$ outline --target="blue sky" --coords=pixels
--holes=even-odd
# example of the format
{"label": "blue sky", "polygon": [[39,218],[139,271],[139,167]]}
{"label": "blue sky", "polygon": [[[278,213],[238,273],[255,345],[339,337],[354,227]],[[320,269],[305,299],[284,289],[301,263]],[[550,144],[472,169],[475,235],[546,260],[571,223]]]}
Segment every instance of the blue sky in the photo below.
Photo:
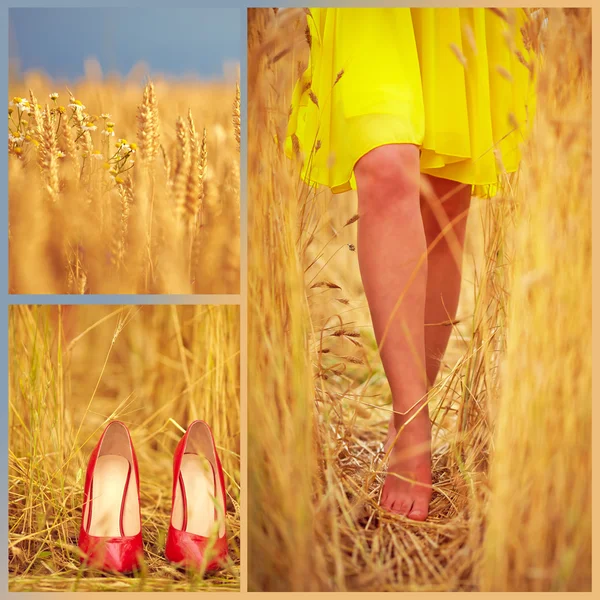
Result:
{"label": "blue sky", "polygon": [[163,73],[175,76],[194,74],[203,78],[217,78],[222,75],[224,62],[241,62],[241,14],[239,9],[217,8],[187,8],[183,9],[151,8],[136,9],[132,8],[10,8],[9,13],[9,57],[17,60],[21,70],[41,69],[54,78],[74,79],[83,75],[85,58],[97,58],[105,74],[114,70],[125,76],[135,63],[142,61],[148,65],[151,73]]}

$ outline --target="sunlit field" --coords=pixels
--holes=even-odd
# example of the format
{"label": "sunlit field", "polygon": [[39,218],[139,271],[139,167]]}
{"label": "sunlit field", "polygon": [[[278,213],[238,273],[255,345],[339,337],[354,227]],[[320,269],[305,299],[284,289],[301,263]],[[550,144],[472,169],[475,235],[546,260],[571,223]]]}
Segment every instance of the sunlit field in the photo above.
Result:
{"label": "sunlit field", "polygon": [[292,86],[307,57],[304,10],[252,9],[248,18],[249,148],[249,440],[249,590],[254,591],[591,591],[591,11],[586,9],[550,9],[527,32],[542,61],[537,77],[538,109],[519,174],[502,181],[497,195],[490,199],[474,198],[469,218],[461,301],[442,371],[428,398],[433,427],[433,497],[429,519],[421,524],[382,511],[378,504],[384,478],[383,449],[391,407],[389,390],[378,355],[355,254],[357,197],[307,188],[299,179],[299,169],[283,153]]}
{"label": "sunlit field", "polygon": [[103,77],[99,65],[92,64],[83,80],[73,83],[53,81],[41,74],[13,75],[9,81],[8,138],[10,293],[239,293],[239,188],[240,97],[237,83],[162,78],[144,81],[143,68],[135,68],[127,78]]}
{"label": "sunlit field", "polygon": [[[12,306],[9,314],[8,513],[8,570],[10,591],[238,591],[240,571],[240,497],[239,308],[234,306],[72,306],[52,307]],[[122,420],[130,430],[139,465],[144,561],[142,570],[134,576],[116,576],[82,566],[78,541],[86,470],[89,457],[108,421]],[[187,573],[168,562],[163,554],[170,517],[174,449],[188,426],[195,419],[204,419],[212,428],[225,476],[229,557],[223,568],[213,573]]]}

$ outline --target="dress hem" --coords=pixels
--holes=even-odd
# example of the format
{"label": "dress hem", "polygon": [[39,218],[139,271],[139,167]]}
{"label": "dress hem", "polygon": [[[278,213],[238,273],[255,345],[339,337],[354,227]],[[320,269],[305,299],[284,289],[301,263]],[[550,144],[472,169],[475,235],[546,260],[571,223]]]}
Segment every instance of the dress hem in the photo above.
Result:
{"label": "dress hem", "polygon": [[[305,183],[311,187],[316,187],[321,186],[329,188],[333,194],[342,194],[356,189],[351,183],[354,176],[355,167],[359,160],[374,149],[387,145],[413,145],[418,147],[420,152],[424,148],[419,143],[407,141],[395,142],[388,142],[378,143],[366,150],[354,161],[349,177],[341,183],[332,185],[312,178],[306,174],[303,164],[301,172],[301,178]],[[420,168],[419,173],[428,175],[466,185],[471,185],[474,189],[478,187],[493,186],[499,184],[499,176],[493,181],[469,181],[464,178],[459,179],[451,177],[442,177],[436,172],[440,168]],[[292,151],[286,147],[284,151],[287,157],[291,160],[295,158]],[[515,173],[519,167],[512,169],[508,169],[503,173],[510,174]],[[471,157],[455,157],[467,160]],[[435,151],[429,148],[424,149]]]}

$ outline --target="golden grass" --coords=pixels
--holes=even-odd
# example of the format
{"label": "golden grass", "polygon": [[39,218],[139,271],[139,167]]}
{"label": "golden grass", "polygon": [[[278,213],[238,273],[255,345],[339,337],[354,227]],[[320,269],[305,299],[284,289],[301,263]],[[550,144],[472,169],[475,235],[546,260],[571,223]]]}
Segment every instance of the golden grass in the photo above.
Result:
{"label": "golden grass", "polygon": [[141,85],[135,77],[96,79],[93,74],[73,85],[52,81],[40,74],[32,73],[9,81],[9,245],[11,293],[239,293],[239,130],[239,89],[235,84],[161,79]]}
{"label": "golden grass", "polygon": [[[12,306],[9,317],[9,585],[10,591],[148,591],[239,590],[240,507],[239,307],[229,306],[74,306],[50,307]],[[134,577],[114,576],[81,567],[77,545],[87,461],[107,421],[119,418],[130,427],[139,463],[145,562],[142,572]],[[225,568],[204,577],[201,573],[187,574],[175,568],[164,558],[164,546],[170,517],[173,451],[187,425],[197,417],[206,420],[213,430],[225,473],[227,496],[227,522],[230,558]]]}
{"label": "golden grass", "polygon": [[564,10],[551,13],[551,27],[540,85],[539,122],[519,184],[510,297],[506,312],[507,345],[502,365],[491,475],[491,487],[482,570],[483,588],[534,591],[591,590],[591,419],[592,359],[591,330],[592,315],[591,270],[592,233],[591,228],[591,10]]}
{"label": "golden grass", "polygon": [[507,179],[500,194],[491,200],[474,200],[468,231],[461,304],[442,372],[429,397],[434,439],[434,493],[428,522],[417,523],[383,513],[377,506],[383,478],[381,471],[382,446],[390,413],[389,391],[378,355],[354,252],[356,199],[351,195],[332,198],[328,191],[306,189],[282,148],[293,82],[306,53],[303,10],[250,9],[248,26],[249,134],[249,348],[249,465],[248,480],[249,590],[278,591],[352,590],[365,591],[591,590],[591,181],[590,168],[591,12],[584,9],[550,10],[543,69],[538,80],[538,113],[518,182]]}

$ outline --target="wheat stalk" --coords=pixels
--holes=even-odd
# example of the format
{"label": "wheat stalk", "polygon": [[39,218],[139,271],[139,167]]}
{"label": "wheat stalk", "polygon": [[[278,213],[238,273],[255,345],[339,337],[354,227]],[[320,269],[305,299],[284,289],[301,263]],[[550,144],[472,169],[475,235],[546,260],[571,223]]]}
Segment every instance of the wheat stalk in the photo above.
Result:
{"label": "wheat stalk", "polygon": [[195,218],[198,212],[201,199],[201,194],[202,176],[200,160],[201,150],[191,110],[188,110],[188,130],[190,153],[190,167],[188,172],[185,201],[185,217],[189,230],[192,231]]}
{"label": "wheat stalk", "polygon": [[46,107],[41,117],[39,153],[38,154],[40,167],[46,183],[47,190],[53,202],[57,200],[59,188],[58,167],[58,148],[57,141],[54,129],[54,122],[49,107]]}
{"label": "wheat stalk", "polygon": [[140,158],[143,161],[148,164],[154,161],[158,151],[159,143],[159,122],[158,103],[153,82],[149,81],[144,88],[143,99],[142,103],[138,109],[138,129],[137,134]]}
{"label": "wheat stalk", "polygon": [[238,151],[240,150],[241,128],[240,105],[240,92],[239,83],[236,83],[236,92],[233,107],[232,123],[233,123],[235,137]]}
{"label": "wheat stalk", "polygon": [[178,216],[182,218],[185,213],[186,207],[187,184],[191,163],[191,155],[190,142],[186,127],[183,118],[178,117],[176,123],[177,150],[176,154],[177,158],[177,163],[172,192],[173,192],[174,203]]}

